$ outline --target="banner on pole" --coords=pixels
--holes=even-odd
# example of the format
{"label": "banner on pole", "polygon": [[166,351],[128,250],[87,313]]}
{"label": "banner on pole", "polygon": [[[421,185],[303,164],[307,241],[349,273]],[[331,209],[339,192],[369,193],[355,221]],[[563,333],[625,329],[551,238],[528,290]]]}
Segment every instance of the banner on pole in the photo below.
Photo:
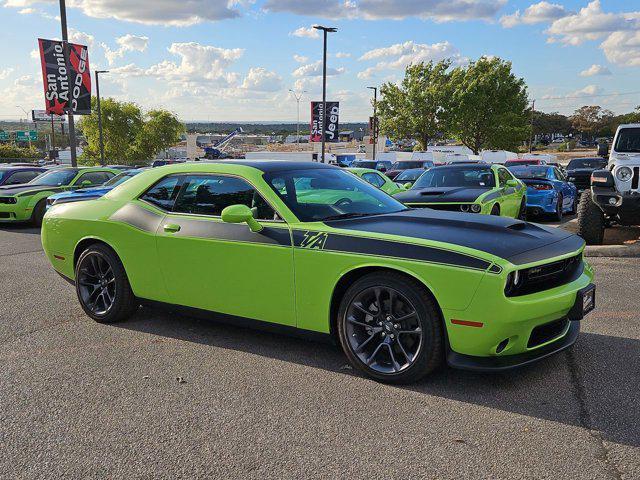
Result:
{"label": "banner on pole", "polygon": [[64,50],[64,45],[62,41],[42,39],[38,39],[41,61],[45,99],[46,114],[62,115],[66,112],[76,115],[87,115],[91,113],[91,80],[87,46],[75,44],[69,44],[69,56],[68,63]]}
{"label": "banner on pole", "polygon": [[[326,104],[327,117],[326,124],[326,129],[324,134],[325,142],[338,142],[339,116],[339,102],[328,102]],[[317,102],[311,102],[310,142],[322,142],[322,126],[323,120],[322,101]]]}
{"label": "banner on pole", "polygon": [[56,123],[65,123],[65,116],[60,116],[48,113],[44,110],[32,110],[32,120],[35,122],[46,122],[48,123],[52,121]]}

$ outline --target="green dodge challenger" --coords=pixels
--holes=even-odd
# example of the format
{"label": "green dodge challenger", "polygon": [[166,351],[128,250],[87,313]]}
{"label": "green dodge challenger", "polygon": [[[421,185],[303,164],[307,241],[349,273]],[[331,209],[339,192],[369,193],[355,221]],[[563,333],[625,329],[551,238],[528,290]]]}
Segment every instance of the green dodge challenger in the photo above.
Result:
{"label": "green dodge challenger", "polygon": [[584,241],[566,231],[530,224],[519,220],[429,209],[409,209],[383,192],[339,168],[313,162],[227,161],[170,165],[145,171],[98,199],[52,206],[43,219],[42,244],[54,269],[73,283],[85,314],[100,322],[116,322],[130,317],[141,304],[159,304],[228,321],[333,337],[341,346],[351,364],[377,380],[395,383],[415,381],[445,362],[454,367],[483,371],[500,370],[530,363],[567,348],[576,341],[583,316],[595,307],[593,271],[583,257]]}
{"label": "green dodge challenger", "polygon": [[70,168],[55,168],[42,174],[25,184],[0,187],[0,222],[30,222],[37,226],[41,225],[46,208],[46,199],[52,194],[81,187],[89,187],[103,184],[119,172],[118,170],[96,167],[90,167]]}
{"label": "green dodge challenger", "polygon": [[398,200],[408,206],[415,207],[427,207],[442,210],[458,211],[505,216],[524,219],[526,215],[526,186],[511,174],[508,169],[500,165],[465,163],[434,167],[422,174],[410,189],[395,195]]}

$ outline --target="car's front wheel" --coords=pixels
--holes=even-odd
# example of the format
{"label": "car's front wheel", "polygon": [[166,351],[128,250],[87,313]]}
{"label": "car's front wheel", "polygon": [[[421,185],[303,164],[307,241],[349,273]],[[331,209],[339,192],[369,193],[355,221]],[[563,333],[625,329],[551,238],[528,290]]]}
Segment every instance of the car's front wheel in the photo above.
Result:
{"label": "car's front wheel", "polygon": [[443,355],[443,335],[441,319],[434,299],[417,281],[400,274],[385,272],[364,275],[346,291],[339,308],[337,323],[339,341],[351,365],[376,380],[392,383],[403,383],[414,382],[432,371],[441,364]]}
{"label": "car's front wheel", "polygon": [[139,304],[133,293],[124,268],[120,260],[113,250],[102,244],[93,244],[80,254],[75,268],[76,290],[78,298],[83,309],[88,316],[101,323],[112,323],[128,319],[137,309]]}

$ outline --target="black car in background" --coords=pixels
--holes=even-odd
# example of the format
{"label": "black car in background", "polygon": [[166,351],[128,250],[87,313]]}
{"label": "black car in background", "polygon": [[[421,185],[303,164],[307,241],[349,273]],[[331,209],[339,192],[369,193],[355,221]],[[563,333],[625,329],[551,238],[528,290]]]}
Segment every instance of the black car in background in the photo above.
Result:
{"label": "black car in background", "polygon": [[15,185],[27,183],[48,170],[43,168],[32,166],[6,166],[0,165],[0,186]]}
{"label": "black car in background", "polygon": [[391,168],[392,162],[384,160],[356,160],[351,163],[350,167],[355,168],[364,168],[373,169],[384,173]]}
{"label": "black car in background", "polygon": [[593,157],[591,158],[575,158],[570,161],[566,168],[566,173],[569,182],[572,182],[577,188],[580,191],[590,188],[590,180],[592,171],[606,168],[608,161],[605,159],[598,157]]}
{"label": "black car in background", "polygon": [[393,164],[390,169],[387,170],[385,174],[393,180],[401,173],[406,170],[419,168],[426,169],[424,170],[434,167],[434,162],[429,160],[401,160],[403,161],[398,161]]}

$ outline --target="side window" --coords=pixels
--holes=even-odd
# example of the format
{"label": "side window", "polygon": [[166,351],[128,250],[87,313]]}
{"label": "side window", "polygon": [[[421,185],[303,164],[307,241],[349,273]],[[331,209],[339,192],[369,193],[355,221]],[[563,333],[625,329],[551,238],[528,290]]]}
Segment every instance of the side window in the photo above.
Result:
{"label": "side window", "polygon": [[164,210],[171,210],[179,190],[179,184],[180,176],[169,176],[162,179],[139,197],[141,199]]}
{"label": "side window", "polygon": [[377,187],[381,187],[384,183],[383,179],[378,175],[373,173],[367,173],[363,174],[362,178],[369,183]]}
{"label": "side window", "polygon": [[498,171],[498,175],[500,187],[502,187],[506,186],[506,182],[511,179],[513,178],[509,172],[505,169],[503,168],[499,168]]}
{"label": "side window", "polygon": [[257,191],[245,181],[235,177],[220,175],[193,175],[185,178],[184,182],[173,207],[173,212],[215,216],[220,216],[223,209],[229,206],[237,204],[243,204],[251,208],[256,219],[267,220],[273,220],[277,218],[274,211]]}
{"label": "side window", "polygon": [[16,172],[10,175],[9,179],[5,183],[5,185],[13,185],[26,183],[28,182],[40,174],[42,172],[34,171],[19,171],[21,172]]}
{"label": "side window", "polygon": [[560,169],[556,168],[553,169],[555,177],[555,178],[562,181],[566,181],[566,178],[564,174]]}
{"label": "side window", "polygon": [[112,175],[107,172],[88,172],[81,175],[76,181],[73,185],[81,185],[86,182],[90,182],[89,185],[93,186],[100,185],[104,183],[110,179]]}

